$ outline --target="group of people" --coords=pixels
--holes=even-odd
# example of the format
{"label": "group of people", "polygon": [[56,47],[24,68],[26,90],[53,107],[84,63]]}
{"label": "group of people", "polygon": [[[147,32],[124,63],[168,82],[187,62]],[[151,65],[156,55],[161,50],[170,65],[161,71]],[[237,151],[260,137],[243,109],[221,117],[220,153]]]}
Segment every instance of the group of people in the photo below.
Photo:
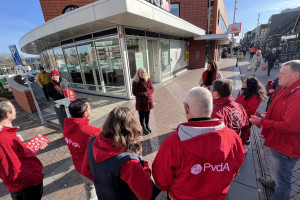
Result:
{"label": "group of people", "polygon": [[44,67],[40,67],[39,69],[40,71],[37,76],[37,81],[38,85],[42,88],[44,94],[48,102],[49,100],[50,102],[50,96],[54,101],[65,98],[63,91],[64,89],[68,88],[68,81],[60,77],[60,75],[59,71],[55,70],[50,71],[50,73],[45,71]]}
{"label": "group of people", "polygon": [[[300,105],[296,102],[300,97],[300,60],[295,60],[283,64],[278,77],[280,86],[273,93],[273,99],[265,116],[261,116],[256,110],[262,100],[266,100],[266,91],[262,85],[256,77],[248,77],[243,83],[242,89],[235,101],[232,96],[233,86],[232,80],[223,79],[215,62],[211,61],[200,79],[200,87],[194,87],[187,92],[183,105],[187,122],[179,124],[175,132],[169,135],[163,142],[159,149],[152,165],[153,182],[151,178],[151,169],[142,156],[142,135],[150,133],[149,121],[150,111],[153,107],[152,94],[154,90],[152,83],[144,68],[138,69],[133,82],[133,93],[136,97],[136,108],[139,113],[139,122],[128,107],[116,107],[109,114],[102,129],[89,125],[89,117],[91,113],[91,107],[87,99],[81,98],[70,103],[69,110],[72,118],[66,118],[63,133],[66,143],[70,151],[75,168],[84,182],[87,199],[153,199],[159,194],[160,190],[168,192],[168,199],[225,199],[231,183],[233,179],[237,174],[243,162],[247,148],[251,124],[262,128],[261,136],[265,138],[265,145],[270,147],[272,168],[270,169],[272,180],[268,180],[262,177],[258,180],[269,187],[273,187],[275,192],[272,200],[288,200],[291,187],[291,178],[293,169],[300,156],[300,124],[297,120],[297,115],[300,111]],[[0,176],[5,186],[10,192],[13,199],[41,199],[43,191],[43,165],[38,159],[23,143],[16,135],[17,128],[12,126],[12,122],[16,117],[15,109],[9,100],[0,97]]]}
{"label": "group of people", "polygon": [[270,76],[271,69],[273,68],[276,63],[279,63],[279,56],[277,52],[276,53],[276,48],[273,48],[271,52],[270,52],[263,58],[261,50],[259,48],[255,50],[254,46],[253,48],[252,46],[249,51],[251,60],[250,63],[252,70],[253,76],[257,75],[256,74],[257,69],[263,65],[267,65],[267,76]]}

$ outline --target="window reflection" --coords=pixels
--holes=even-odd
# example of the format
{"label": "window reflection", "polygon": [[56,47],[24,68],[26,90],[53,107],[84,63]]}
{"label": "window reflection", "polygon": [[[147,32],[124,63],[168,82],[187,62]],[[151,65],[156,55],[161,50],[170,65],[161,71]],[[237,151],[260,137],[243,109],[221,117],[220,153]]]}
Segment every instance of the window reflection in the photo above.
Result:
{"label": "window reflection", "polygon": [[86,44],[79,46],[77,46],[78,56],[79,56],[80,64],[82,70],[86,81],[86,84],[95,85],[97,86],[89,86],[88,90],[89,89],[91,90],[95,90],[99,91],[99,85],[101,84],[100,79],[98,67],[96,58],[95,49],[92,43],[88,43],[90,44]]}
{"label": "window reflection", "polygon": [[107,87],[107,92],[121,93],[125,93],[124,81],[123,72],[123,68],[120,49],[119,42],[119,40],[116,36],[115,38],[111,38],[100,40],[95,41],[96,51],[101,72],[103,81],[105,86],[113,86],[118,87],[122,86],[122,88],[114,89],[110,89],[114,87]]}
{"label": "window reflection", "polygon": [[[77,56],[76,48],[75,47],[71,47],[69,48],[64,48],[63,51],[64,52],[67,64],[67,70],[69,73],[70,78],[73,83],[83,83],[80,66],[78,61]],[[82,88],[81,86],[80,88]]]}
{"label": "window reflection", "polygon": [[71,81],[69,78],[66,65],[64,57],[62,50],[62,48],[60,47],[56,47],[52,50],[54,51],[54,55],[56,63],[56,65],[60,74],[61,79],[62,78],[65,78],[66,80]]}
{"label": "window reflection", "polygon": [[171,71],[170,60],[170,40],[166,39],[163,40],[165,41],[161,42],[161,50],[162,66],[162,74],[163,74],[167,73]]}
{"label": "window reflection", "polygon": [[131,78],[133,78],[138,68],[143,67],[146,69],[147,69],[146,50],[146,39],[143,37],[126,36],[126,42],[127,46],[129,63],[130,71]]}

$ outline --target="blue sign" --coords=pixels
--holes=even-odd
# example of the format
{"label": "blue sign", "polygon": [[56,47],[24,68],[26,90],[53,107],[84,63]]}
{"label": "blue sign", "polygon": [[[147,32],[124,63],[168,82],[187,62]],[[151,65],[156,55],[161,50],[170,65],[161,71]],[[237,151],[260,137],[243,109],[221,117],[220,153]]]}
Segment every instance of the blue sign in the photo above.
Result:
{"label": "blue sign", "polygon": [[15,63],[18,67],[18,65],[23,65],[23,64],[17,49],[16,46],[17,45],[9,45],[9,48],[10,50]]}

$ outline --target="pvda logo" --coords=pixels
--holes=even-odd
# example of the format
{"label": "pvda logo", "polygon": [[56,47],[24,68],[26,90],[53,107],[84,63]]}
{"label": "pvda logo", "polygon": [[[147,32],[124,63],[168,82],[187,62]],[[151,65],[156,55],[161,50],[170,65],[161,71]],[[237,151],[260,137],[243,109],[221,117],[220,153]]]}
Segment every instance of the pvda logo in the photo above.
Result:
{"label": "pvda logo", "polygon": [[222,163],[218,165],[213,165],[209,163],[205,163],[204,162],[203,167],[199,164],[195,164],[190,170],[191,173],[196,175],[202,172],[202,171],[205,172],[209,170],[218,172],[224,172],[225,170],[230,171],[229,166],[229,164],[227,163]]}

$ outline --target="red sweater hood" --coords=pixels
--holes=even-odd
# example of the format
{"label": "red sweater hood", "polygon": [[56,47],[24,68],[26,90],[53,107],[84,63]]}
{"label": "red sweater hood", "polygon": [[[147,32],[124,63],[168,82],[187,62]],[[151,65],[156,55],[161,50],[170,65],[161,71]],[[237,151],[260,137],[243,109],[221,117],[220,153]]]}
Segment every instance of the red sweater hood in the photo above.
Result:
{"label": "red sweater hood", "polygon": [[[212,160],[212,159],[216,162],[224,162],[231,150],[231,143],[223,143],[222,135],[218,135],[213,132],[224,128],[225,124],[220,120],[211,120],[209,121],[201,121],[189,122],[181,124],[178,128],[178,134],[180,142],[180,146],[184,148],[187,152],[188,151],[195,156],[200,158],[204,160]],[[207,142],[207,138],[211,137],[213,135],[214,139],[213,145],[217,147],[223,146],[223,148],[211,148],[212,144]],[[204,155],[203,152],[207,152]]]}
{"label": "red sweater hood", "polygon": [[63,134],[65,138],[66,143],[72,156],[72,158],[75,168],[77,172],[81,173],[83,160],[87,147],[90,138],[96,135],[100,134],[101,130],[100,128],[94,127],[90,125],[89,124],[89,119],[87,118],[66,118],[64,123],[64,127]]}
{"label": "red sweater hood", "polygon": [[121,153],[125,151],[125,148],[114,148],[113,145],[113,139],[103,137],[103,136],[101,133],[95,140],[93,147],[94,157],[97,162],[101,162],[106,160]]}

